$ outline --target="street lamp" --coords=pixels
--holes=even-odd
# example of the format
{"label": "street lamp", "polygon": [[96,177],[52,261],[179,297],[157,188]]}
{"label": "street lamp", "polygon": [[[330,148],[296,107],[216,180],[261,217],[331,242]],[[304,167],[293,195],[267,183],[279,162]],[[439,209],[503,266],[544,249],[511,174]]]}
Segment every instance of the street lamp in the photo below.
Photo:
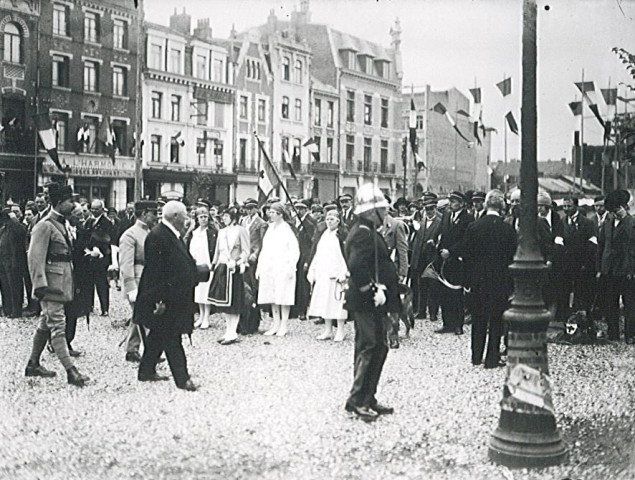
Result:
{"label": "street lamp", "polygon": [[508,340],[508,363],[498,426],[490,438],[489,459],[510,467],[541,467],[561,463],[566,457],[567,451],[556,425],[550,387],[546,338],[546,332],[551,315],[546,308],[542,296],[542,286],[547,274],[547,267],[540,252],[537,235],[537,196],[538,190],[536,138],[537,134],[536,89],[536,29],[537,9],[536,0],[523,0],[523,19],[522,66],[521,157],[520,178],[521,190],[519,242],[513,263],[510,267],[514,280],[514,295],[511,308],[504,313],[504,318],[510,325]]}

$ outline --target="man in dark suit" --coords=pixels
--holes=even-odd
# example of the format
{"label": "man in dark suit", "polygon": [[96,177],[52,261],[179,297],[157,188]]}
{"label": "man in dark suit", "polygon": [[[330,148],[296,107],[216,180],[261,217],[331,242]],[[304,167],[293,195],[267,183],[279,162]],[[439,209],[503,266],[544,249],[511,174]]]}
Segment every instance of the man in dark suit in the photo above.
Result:
{"label": "man in dark suit", "polygon": [[89,268],[92,275],[93,284],[97,292],[100,304],[102,316],[109,316],[109,286],[107,273],[112,261],[112,244],[114,237],[114,226],[104,213],[104,206],[101,200],[95,199],[91,204],[91,209],[92,217],[86,221],[84,226],[90,238],[86,251],[86,255],[91,257]]}
{"label": "man in dark suit", "polygon": [[22,311],[24,296],[23,280],[24,272],[27,268],[25,264],[25,255],[24,244],[26,235],[26,231],[16,222],[11,219],[6,211],[0,211],[0,288],[2,296],[2,304],[4,316],[11,318],[17,318],[22,316]]}
{"label": "man in dark suit", "polygon": [[625,190],[617,190],[607,195],[605,202],[606,208],[612,215],[605,221],[598,238],[597,261],[598,276],[605,278],[607,291],[606,298],[606,316],[608,327],[608,340],[618,341],[620,337],[619,314],[619,301],[621,295],[625,310],[624,315],[625,319],[624,330],[626,343],[631,344],[635,343],[635,261],[635,221],[628,211],[629,192]]}
{"label": "man in dark suit", "polygon": [[341,214],[342,222],[347,228],[349,232],[356,218],[353,210],[352,201],[352,197],[349,193],[344,193],[338,197],[338,202],[340,206],[341,210]]}
{"label": "man in dark suit", "polygon": [[[594,228],[594,233],[597,239],[599,236],[600,231],[606,221],[610,216],[605,207],[605,196],[598,196],[594,198],[594,213],[590,218]],[[599,318],[604,318],[606,315],[606,308],[605,301],[607,292],[605,278],[601,277],[596,279],[596,296],[595,294],[596,301],[595,306],[599,313]]]}
{"label": "man in dark suit", "polygon": [[[441,224],[441,230],[438,248],[441,258],[445,261],[444,274],[450,283],[459,286],[463,284],[464,271],[463,260],[460,254],[467,226],[474,221],[474,217],[465,210],[466,199],[463,193],[454,190],[449,196],[449,208],[444,214]],[[454,289],[441,284],[441,302],[443,325],[436,333],[454,333],[458,335],[463,335],[464,312],[463,289],[459,288]]]}
{"label": "man in dark suit", "polygon": [[458,251],[465,261],[468,281],[472,296],[472,365],[482,364],[486,338],[489,334],[485,359],[485,368],[494,368],[505,365],[500,359],[500,341],[502,330],[502,315],[507,306],[508,298],[513,289],[508,267],[512,263],[517,244],[516,233],[513,227],[504,221],[502,216],[505,206],[504,194],[496,189],[487,193],[485,201],[486,214],[468,226],[465,235],[465,240]]}
{"label": "man in dark suit", "polygon": [[425,216],[420,223],[420,227],[415,235],[413,243],[413,250],[410,271],[410,276],[413,293],[413,304],[417,318],[425,318],[427,308],[430,320],[435,321],[438,317],[440,284],[436,279],[420,277],[425,269],[436,257],[436,247],[440,233],[441,219],[436,208],[438,201],[434,198],[424,201]]}
{"label": "man in dark suit", "polygon": [[149,329],[138,372],[138,381],[168,380],[155,372],[161,353],[165,351],[170,369],[177,387],[194,392],[197,388],[190,378],[184,350],[181,341],[182,334],[191,334],[193,330],[193,316],[194,288],[200,279],[197,273],[197,265],[183,243],[182,238],[186,230],[187,209],[180,201],[168,201],[162,209],[162,221],[147,236],[144,247],[144,267],[140,280],[135,304],[133,321]]}
{"label": "man in dark suit", "polygon": [[309,215],[308,206],[305,201],[296,201],[294,205],[297,215],[296,222],[297,236],[300,249],[300,256],[298,262],[296,289],[296,306],[299,319],[304,320],[310,300],[311,288],[306,276],[309,265],[309,259],[312,245],[312,241],[315,234],[316,224],[315,220]]}
{"label": "man in dark suit", "polygon": [[345,407],[347,411],[353,412],[365,421],[374,421],[378,415],[393,413],[394,409],[379,403],[375,396],[378,383],[388,351],[387,338],[388,313],[399,313],[400,306],[397,271],[389,255],[387,245],[376,230],[382,224],[389,204],[380,189],[372,184],[365,184],[357,191],[355,215],[359,216],[346,240],[345,253],[350,274],[349,285],[346,295],[346,308],[355,322],[354,377],[353,385]]}
{"label": "man in dark suit", "polygon": [[397,269],[400,283],[405,283],[408,272],[408,231],[404,222],[388,214],[384,217],[384,223],[380,229],[380,233],[384,239],[389,250],[389,254],[393,260]]}
{"label": "man in dark suit", "polygon": [[[563,237],[565,249],[563,259],[563,278],[566,290],[565,294],[568,299],[573,292],[574,298],[574,311],[585,310],[589,319],[595,291],[595,261],[597,238],[592,221],[587,218],[583,213],[579,212],[578,199],[570,196],[563,199],[563,209],[565,213]],[[567,318],[570,312],[566,313]]]}

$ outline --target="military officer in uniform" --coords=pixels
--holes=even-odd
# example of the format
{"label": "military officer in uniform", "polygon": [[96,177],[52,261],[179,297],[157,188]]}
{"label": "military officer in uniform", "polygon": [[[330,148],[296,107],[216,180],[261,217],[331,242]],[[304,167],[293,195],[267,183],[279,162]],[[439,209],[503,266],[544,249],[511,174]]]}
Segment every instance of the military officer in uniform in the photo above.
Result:
{"label": "military officer in uniform", "polygon": [[364,421],[374,421],[378,415],[393,413],[394,408],[378,403],[375,396],[379,380],[388,351],[387,336],[388,314],[399,312],[400,304],[398,289],[398,277],[395,265],[390,258],[387,245],[376,229],[383,224],[389,204],[380,189],[372,184],[364,184],[357,193],[355,212],[357,219],[345,243],[345,255],[350,273],[349,286],[346,296],[346,308],[355,324],[354,379],[350,394],[345,406],[346,410],[354,413]]}
{"label": "military officer in uniform", "polygon": [[63,186],[51,183],[48,190],[52,208],[48,216],[39,222],[33,230],[31,244],[28,255],[28,262],[35,296],[40,300],[41,314],[33,340],[33,344],[29,360],[25,372],[26,376],[54,377],[56,373],[46,369],[40,363],[40,357],[49,339],[58,358],[67,372],[68,384],[83,386],[90,379],[79,372],[75,366],[69,353],[66,338],[66,320],[64,310],[64,304],[71,301],[73,296],[72,247],[69,234],[66,227],[66,219],[71,213],[74,207],[72,199],[73,192],[70,186]]}
{"label": "military officer in uniform", "polygon": [[[144,244],[149,231],[156,225],[158,205],[156,201],[141,201],[134,204],[135,223],[122,233],[119,242],[119,264],[123,285],[124,293],[133,310],[137,295],[139,283],[144,266]],[[130,321],[126,342],[126,361],[140,362],[139,348],[142,338],[140,330],[141,326]]]}

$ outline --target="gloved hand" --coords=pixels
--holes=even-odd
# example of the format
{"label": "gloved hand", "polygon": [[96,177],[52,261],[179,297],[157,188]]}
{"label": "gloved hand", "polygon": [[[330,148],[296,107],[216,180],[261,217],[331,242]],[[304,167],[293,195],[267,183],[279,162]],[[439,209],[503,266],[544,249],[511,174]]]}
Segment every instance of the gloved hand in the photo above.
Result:
{"label": "gloved hand", "polygon": [[378,289],[374,294],[373,299],[375,306],[378,307],[385,304],[386,300],[386,297],[383,289]]}
{"label": "gloved hand", "polygon": [[127,294],[128,299],[130,303],[135,303],[137,298],[138,290],[136,289]]}

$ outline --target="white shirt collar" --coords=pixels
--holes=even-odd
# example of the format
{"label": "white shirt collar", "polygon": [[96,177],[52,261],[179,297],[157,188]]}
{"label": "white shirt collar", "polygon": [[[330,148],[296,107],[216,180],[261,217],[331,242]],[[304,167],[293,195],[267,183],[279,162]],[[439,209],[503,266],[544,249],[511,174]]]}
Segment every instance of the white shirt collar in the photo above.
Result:
{"label": "white shirt collar", "polygon": [[487,210],[485,213],[485,215],[491,215],[500,217],[500,213],[498,211],[492,210]]}
{"label": "white shirt collar", "polygon": [[163,219],[160,221],[169,228],[176,236],[176,237],[180,239],[181,237],[181,236],[177,229],[170,223],[167,220]]}

